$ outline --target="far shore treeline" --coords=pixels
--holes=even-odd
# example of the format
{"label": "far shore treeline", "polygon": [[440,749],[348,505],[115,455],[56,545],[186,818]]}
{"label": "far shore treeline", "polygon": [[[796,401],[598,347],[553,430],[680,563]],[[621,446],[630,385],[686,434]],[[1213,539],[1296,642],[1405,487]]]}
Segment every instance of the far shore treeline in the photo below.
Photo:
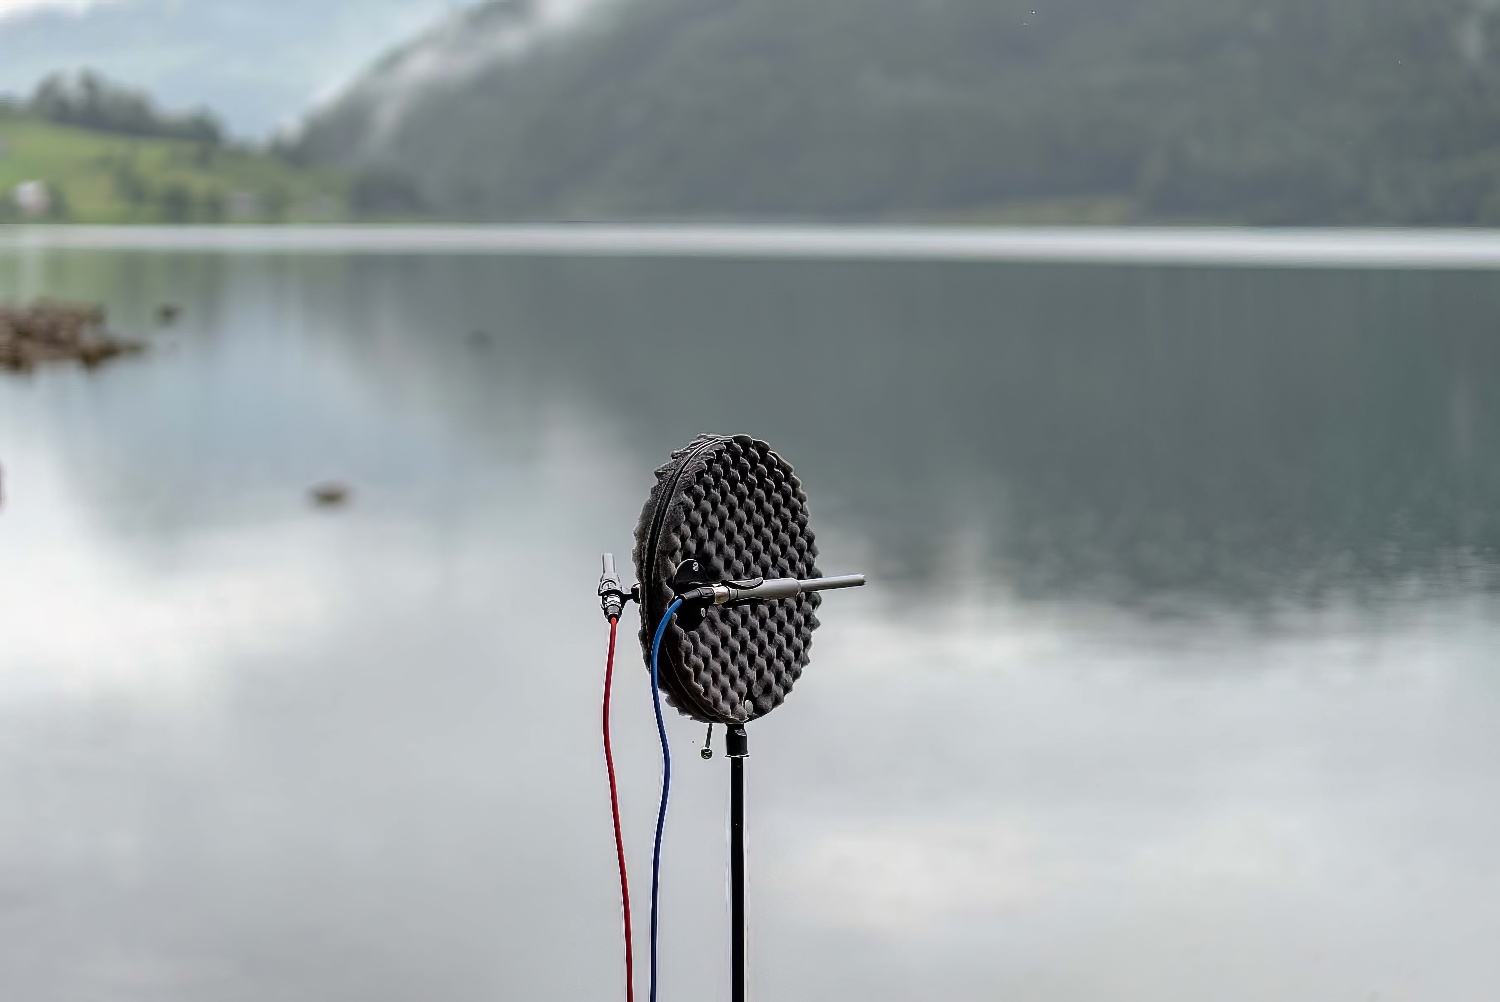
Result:
{"label": "far shore treeline", "polygon": [[147,95],[88,74],[54,77],[0,109],[0,219],[142,222],[409,220],[517,222],[562,220],[1185,224],[1373,226],[1500,226],[1500,2],[1466,0],[1069,0],[1068,4],[972,0],[577,0],[578,19],[549,18],[549,3],[491,0],[455,10],[442,24],[386,54],[333,100],[306,110],[298,127],[258,146],[230,139],[212,111],[162,112]]}
{"label": "far shore treeline", "polygon": [[43,80],[23,107],[24,111],[35,117],[52,123],[129,136],[187,140],[215,146],[223,143],[225,131],[219,119],[206,108],[178,115],[162,111],[144,92],[111,83],[98,74],[85,70],[76,75],[57,73]]}

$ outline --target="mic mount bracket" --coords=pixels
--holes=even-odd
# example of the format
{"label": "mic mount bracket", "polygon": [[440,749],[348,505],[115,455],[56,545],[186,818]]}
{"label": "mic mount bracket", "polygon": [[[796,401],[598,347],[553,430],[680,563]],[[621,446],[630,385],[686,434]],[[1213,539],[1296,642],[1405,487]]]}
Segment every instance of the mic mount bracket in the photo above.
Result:
{"label": "mic mount bracket", "polygon": [[677,624],[684,630],[694,630],[703,623],[707,606],[713,603],[704,595],[711,587],[698,560],[689,558],[678,564],[669,585],[675,597],[684,600],[677,614]]}

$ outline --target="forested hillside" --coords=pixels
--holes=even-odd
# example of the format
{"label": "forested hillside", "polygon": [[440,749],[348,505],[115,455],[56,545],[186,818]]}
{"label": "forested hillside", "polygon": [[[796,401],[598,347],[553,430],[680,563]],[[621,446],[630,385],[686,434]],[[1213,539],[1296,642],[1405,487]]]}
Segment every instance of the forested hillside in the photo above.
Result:
{"label": "forested hillside", "polygon": [[216,117],[202,110],[178,115],[160,110],[146,94],[108,82],[86,72],[75,77],[57,76],[44,81],[27,102],[0,102],[0,222],[179,223],[329,221],[350,215],[351,187],[356,197],[362,187],[340,172],[328,169],[298,169],[265,152],[226,142]]}
{"label": "forested hillside", "polygon": [[385,60],[344,97],[311,118],[291,153],[307,162],[375,170],[395,199],[453,217],[498,219],[571,218],[1072,219],[1320,224],[1500,224],[1500,5],[1494,0],[777,0],[612,0],[556,30],[526,32],[550,5],[497,0]]}

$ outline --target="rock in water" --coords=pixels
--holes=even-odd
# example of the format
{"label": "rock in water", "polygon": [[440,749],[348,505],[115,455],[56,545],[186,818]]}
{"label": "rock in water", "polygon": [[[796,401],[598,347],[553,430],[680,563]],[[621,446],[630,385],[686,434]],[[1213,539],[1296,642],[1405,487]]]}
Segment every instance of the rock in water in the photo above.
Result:
{"label": "rock in water", "polygon": [[331,482],[315,486],[310,491],[310,495],[315,505],[319,507],[336,507],[345,504],[350,498],[353,490],[344,484]]}
{"label": "rock in water", "polygon": [[29,306],[0,305],[0,369],[18,373],[30,372],[39,364],[58,362],[76,362],[91,369],[121,355],[138,353],[144,350],[145,344],[116,337],[107,330],[102,306],[42,299]]}

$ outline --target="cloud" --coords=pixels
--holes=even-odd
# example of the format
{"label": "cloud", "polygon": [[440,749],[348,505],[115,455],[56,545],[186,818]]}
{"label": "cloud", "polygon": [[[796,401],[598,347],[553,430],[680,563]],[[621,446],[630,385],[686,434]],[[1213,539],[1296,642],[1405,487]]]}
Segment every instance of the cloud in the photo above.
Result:
{"label": "cloud", "polygon": [[5,51],[0,60],[0,94],[27,95],[48,73],[89,67],[108,77],[147,91],[167,108],[209,107],[222,116],[237,135],[260,135],[297,118],[317,95],[333,93],[358,77],[381,54],[416,37],[456,9],[473,5],[473,0],[282,0],[0,0],[0,35]]}
{"label": "cloud", "polygon": [[0,19],[21,16],[46,10],[60,9],[76,13],[101,4],[115,2],[115,0],[0,0]]}
{"label": "cloud", "polygon": [[375,72],[359,78],[349,90],[327,92],[318,103],[328,106],[345,97],[370,107],[372,123],[366,153],[373,154],[398,130],[403,121],[421,104],[507,60],[519,58],[543,42],[576,27],[605,4],[607,0],[542,0],[525,6],[499,6],[464,9],[454,13],[411,44],[390,55]]}
{"label": "cloud", "polygon": [[[51,458],[21,449],[6,454],[6,470],[27,485],[27,504],[8,499],[7,519],[26,528],[5,546],[7,562],[24,561],[29,574],[0,576],[0,608],[5,611],[6,659],[0,670],[0,713],[20,701],[131,695],[166,704],[194,704],[218,680],[202,666],[263,649],[268,637],[293,637],[334,617],[342,583],[327,576],[334,567],[319,550],[310,524],[293,522],[270,530],[251,550],[234,535],[204,533],[183,546],[215,569],[206,576],[163,574],[129,559],[101,537],[87,510],[69,499],[66,473]],[[261,547],[271,535],[287,545],[269,560]]]}
{"label": "cloud", "polygon": [[935,931],[947,922],[977,918],[1032,905],[1051,890],[1057,878],[1038,860],[1033,835],[1024,825],[1003,818],[973,823],[946,821],[880,823],[866,820],[859,826],[808,838],[800,855],[775,873],[781,883],[826,922],[838,927],[908,934]]}

